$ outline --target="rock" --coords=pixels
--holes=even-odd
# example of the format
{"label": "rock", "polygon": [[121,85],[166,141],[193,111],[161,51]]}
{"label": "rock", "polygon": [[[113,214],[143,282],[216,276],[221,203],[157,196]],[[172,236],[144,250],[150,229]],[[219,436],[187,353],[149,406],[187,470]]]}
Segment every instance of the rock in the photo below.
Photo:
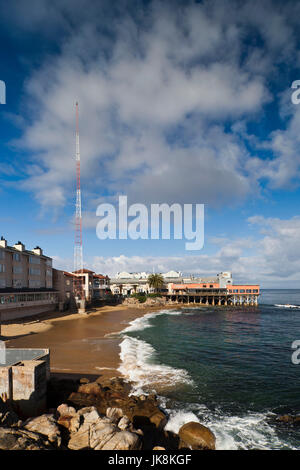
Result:
{"label": "rock", "polygon": [[61,404],[57,409],[58,414],[59,412],[58,424],[73,432],[75,432],[79,427],[80,421],[76,414],[76,411],[74,407],[69,406],[65,404]]}
{"label": "rock", "polygon": [[19,420],[19,418],[16,413],[12,410],[10,408],[7,403],[3,402],[0,397],[0,426],[8,426],[17,425]]}
{"label": "rock", "polygon": [[102,450],[140,450],[142,447],[142,441],[139,435],[135,433],[132,433],[128,431],[120,431],[115,434],[108,442],[101,447]]}
{"label": "rock", "polygon": [[277,416],[276,420],[282,423],[290,424],[295,425],[300,425],[300,417],[299,415],[294,416],[290,415],[283,415],[278,417]]}
{"label": "rock", "polygon": [[121,408],[113,408],[109,407],[106,411],[106,415],[112,422],[117,423],[123,416],[123,412]]}
{"label": "rock", "polygon": [[97,410],[94,406],[90,406],[92,407],[86,407],[81,409],[77,412],[77,416],[80,417],[82,416],[84,421],[84,424],[89,423],[87,424],[92,424],[98,421],[100,417],[100,416]]}
{"label": "rock", "polygon": [[79,410],[76,415],[71,420],[69,429],[71,432],[71,437],[68,445],[69,449],[76,450],[81,450],[90,448],[101,447],[117,430],[116,426],[112,424],[109,418],[105,417],[101,417],[95,407],[86,407]]}
{"label": "rock", "polygon": [[131,423],[128,417],[127,416],[123,416],[118,423],[118,428],[122,430],[126,430],[130,425]]}
{"label": "rock", "polygon": [[156,446],[152,448],[154,449],[152,450],[166,450],[164,447]]}
{"label": "rock", "polygon": [[196,422],[189,422],[181,427],[178,434],[180,438],[180,447],[188,447],[194,450],[215,450],[215,436],[210,429]]}
{"label": "rock", "polygon": [[61,404],[61,405],[57,407],[57,411],[60,415],[61,416],[74,416],[76,415],[76,411],[74,407],[70,406],[69,406],[66,404]]}
{"label": "rock", "polygon": [[82,430],[72,434],[68,444],[68,448],[72,450],[82,450],[89,449],[89,432],[86,428]]}
{"label": "rock", "polygon": [[167,417],[164,412],[163,412],[160,410],[158,410],[149,417],[151,423],[152,423],[159,429],[163,429],[164,427],[167,423]]}
{"label": "rock", "polygon": [[0,427],[0,450],[52,450],[53,448],[47,439],[39,434],[23,429],[10,428]]}
{"label": "rock", "polygon": [[54,415],[45,414],[34,418],[29,418],[24,424],[24,428],[29,431],[37,433],[47,437],[49,442],[53,443],[56,447],[61,447],[61,438],[60,431],[55,420]]}
{"label": "rock", "polygon": [[94,395],[98,395],[101,394],[102,390],[101,386],[100,384],[96,382],[91,382],[93,383],[88,383],[80,385],[78,389],[78,392],[81,393]]}
{"label": "rock", "polygon": [[81,383],[79,384],[86,384],[90,382],[88,378],[80,378],[79,382]]}
{"label": "rock", "polygon": [[115,425],[103,422],[99,422],[91,426],[90,431],[90,446],[92,449],[99,450],[103,449],[103,446],[114,436],[117,431],[117,429]]}

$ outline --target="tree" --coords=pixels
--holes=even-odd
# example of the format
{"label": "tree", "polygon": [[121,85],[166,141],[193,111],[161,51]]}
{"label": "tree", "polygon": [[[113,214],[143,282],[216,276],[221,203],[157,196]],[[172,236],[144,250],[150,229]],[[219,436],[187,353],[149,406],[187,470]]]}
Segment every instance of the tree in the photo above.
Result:
{"label": "tree", "polygon": [[162,275],[160,274],[150,274],[148,278],[148,282],[150,287],[154,288],[156,292],[160,291],[164,284],[164,279]]}

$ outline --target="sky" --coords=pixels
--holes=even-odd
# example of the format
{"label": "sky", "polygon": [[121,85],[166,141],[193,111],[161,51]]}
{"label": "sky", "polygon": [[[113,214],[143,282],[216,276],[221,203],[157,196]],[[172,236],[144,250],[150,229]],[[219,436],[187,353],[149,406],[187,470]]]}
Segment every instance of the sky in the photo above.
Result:
{"label": "sky", "polygon": [[[292,103],[292,83],[300,78],[300,2],[267,0],[158,1],[26,0],[0,1],[0,79],[6,83],[6,104],[0,104],[0,232],[12,245],[20,239],[30,249],[39,244],[54,261],[54,268],[73,269],[75,192],[75,102],[79,101],[84,266],[111,276],[120,271],[148,271],[165,272],[172,269],[189,274],[211,275],[230,270],[236,282],[259,283],[266,288],[298,288],[300,278],[300,215],[298,207],[300,192],[300,106]],[[103,203],[116,204],[119,195],[127,195],[129,203],[205,204],[204,247],[197,251],[186,251],[185,240],[99,240],[96,235],[97,207]]]}

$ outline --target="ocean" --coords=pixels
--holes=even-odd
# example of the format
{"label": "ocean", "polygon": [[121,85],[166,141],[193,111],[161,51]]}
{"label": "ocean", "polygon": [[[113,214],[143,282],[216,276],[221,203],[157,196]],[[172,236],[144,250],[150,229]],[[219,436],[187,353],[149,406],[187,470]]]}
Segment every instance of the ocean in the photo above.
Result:
{"label": "ocean", "polygon": [[[300,428],[278,422],[275,418],[283,414],[300,414],[300,365],[293,364],[291,358],[293,351],[291,347],[293,341],[300,340],[300,290],[262,290],[258,307],[204,307],[167,310],[148,314],[133,321],[122,333],[120,371],[135,384],[135,393],[145,393],[156,392],[161,401],[161,405],[170,416],[166,429],[176,432],[187,421],[198,421],[207,426],[216,434],[216,449],[300,449]],[[278,306],[291,303],[296,306],[290,309]]]}

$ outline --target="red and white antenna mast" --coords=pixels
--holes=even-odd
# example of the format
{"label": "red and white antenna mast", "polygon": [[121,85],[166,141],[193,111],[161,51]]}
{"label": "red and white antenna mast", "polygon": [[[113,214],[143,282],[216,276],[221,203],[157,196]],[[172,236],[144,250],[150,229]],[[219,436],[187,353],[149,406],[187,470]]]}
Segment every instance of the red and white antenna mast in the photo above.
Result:
{"label": "red and white antenna mast", "polygon": [[[82,237],[82,221],[81,198],[81,193],[80,170],[80,156],[79,133],[79,113],[78,102],[76,102],[76,202],[75,225],[75,235],[74,258],[74,272],[78,273],[83,272],[83,260]],[[83,276],[80,276],[75,279],[75,298],[84,300],[83,280]]]}

